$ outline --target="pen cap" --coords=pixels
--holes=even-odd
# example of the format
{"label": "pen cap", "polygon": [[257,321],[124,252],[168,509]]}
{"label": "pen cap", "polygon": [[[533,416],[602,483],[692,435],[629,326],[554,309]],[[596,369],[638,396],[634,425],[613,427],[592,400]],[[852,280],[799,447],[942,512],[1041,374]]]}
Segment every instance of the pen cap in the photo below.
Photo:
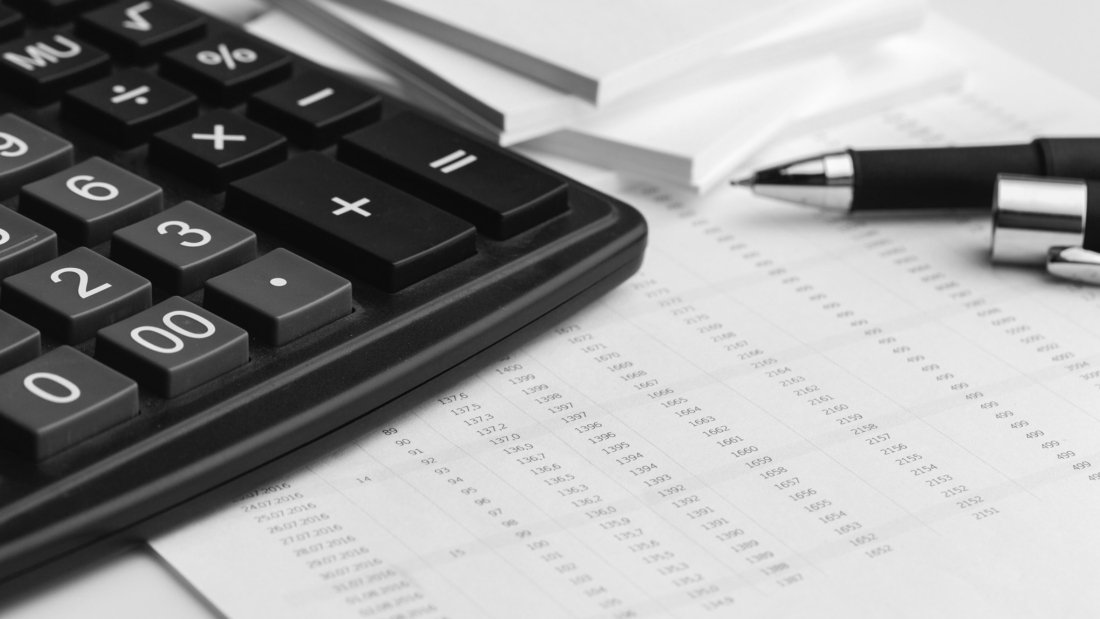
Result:
{"label": "pen cap", "polygon": [[[993,262],[1042,265],[1046,264],[1049,248],[1057,246],[1084,246],[1089,248],[1100,239],[1100,184],[1082,180],[1010,175],[997,175],[993,199],[991,255]],[[1090,224],[1096,230],[1089,231]]]}

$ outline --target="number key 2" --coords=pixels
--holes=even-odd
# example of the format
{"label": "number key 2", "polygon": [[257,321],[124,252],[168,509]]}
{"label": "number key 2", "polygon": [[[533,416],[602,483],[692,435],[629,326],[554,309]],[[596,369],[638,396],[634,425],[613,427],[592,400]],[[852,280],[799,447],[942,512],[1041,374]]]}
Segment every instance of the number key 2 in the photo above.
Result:
{"label": "number key 2", "polygon": [[148,280],[118,265],[89,249],[82,247],[36,267],[5,279],[0,294],[0,305],[14,314],[68,343],[77,343],[92,337],[98,329],[149,307],[151,303],[151,285]]}

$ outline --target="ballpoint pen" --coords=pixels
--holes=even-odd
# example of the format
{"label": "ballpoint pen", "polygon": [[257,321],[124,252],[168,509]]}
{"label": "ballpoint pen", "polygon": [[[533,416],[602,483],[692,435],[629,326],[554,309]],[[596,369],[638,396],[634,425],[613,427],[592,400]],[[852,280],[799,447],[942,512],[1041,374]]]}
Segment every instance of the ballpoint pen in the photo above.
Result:
{"label": "ballpoint pen", "polygon": [[756,195],[843,212],[915,209],[988,209],[993,197],[994,181],[998,173],[1075,178],[1100,178],[1100,138],[1039,138],[1028,144],[985,146],[865,150],[850,149],[800,160],[757,171],[749,178],[733,181],[737,185],[748,186]]}

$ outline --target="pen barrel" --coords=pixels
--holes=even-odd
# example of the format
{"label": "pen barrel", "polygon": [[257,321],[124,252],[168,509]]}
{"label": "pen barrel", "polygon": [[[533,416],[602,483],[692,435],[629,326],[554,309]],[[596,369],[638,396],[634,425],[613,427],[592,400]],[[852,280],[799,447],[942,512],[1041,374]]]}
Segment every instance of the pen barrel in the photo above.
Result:
{"label": "pen barrel", "polygon": [[[991,209],[996,176],[1000,173],[1040,176],[1045,174],[1042,147],[1033,143],[1019,145],[850,151],[854,168],[854,178],[851,211],[951,209]],[[1055,149],[1058,153],[1065,154],[1065,149]]]}
{"label": "pen barrel", "polygon": [[1094,179],[1100,180],[1100,138],[1038,138],[1033,143],[1040,151],[1043,162],[1043,175],[1051,177]]}

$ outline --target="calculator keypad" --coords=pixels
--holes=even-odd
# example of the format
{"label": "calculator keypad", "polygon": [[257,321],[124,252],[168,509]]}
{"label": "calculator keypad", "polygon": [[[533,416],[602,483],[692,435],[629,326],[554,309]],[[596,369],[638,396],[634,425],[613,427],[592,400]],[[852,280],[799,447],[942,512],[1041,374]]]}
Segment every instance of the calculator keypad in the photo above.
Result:
{"label": "calculator keypad", "polygon": [[[23,100],[17,107],[55,110],[39,119],[50,131],[11,112],[0,115],[0,274],[0,382],[9,381],[33,415],[9,411],[6,393],[0,389],[0,426],[16,433],[6,446],[36,459],[47,458],[137,413],[136,394],[173,399],[240,369],[247,373],[254,345],[263,352],[294,346],[359,311],[376,315],[365,299],[384,299],[451,269],[473,271],[481,251],[566,212],[565,183],[489,144],[476,141],[416,114],[404,112],[384,118],[382,97],[335,73],[294,64],[287,53],[244,32],[229,30],[191,9],[165,0],[10,0],[0,6],[0,91]],[[63,439],[35,421],[39,414],[73,431]],[[54,133],[73,130],[78,147]],[[76,26],[42,26],[74,18]],[[103,378],[103,391],[85,386]],[[249,227],[268,233],[262,240]]]}

